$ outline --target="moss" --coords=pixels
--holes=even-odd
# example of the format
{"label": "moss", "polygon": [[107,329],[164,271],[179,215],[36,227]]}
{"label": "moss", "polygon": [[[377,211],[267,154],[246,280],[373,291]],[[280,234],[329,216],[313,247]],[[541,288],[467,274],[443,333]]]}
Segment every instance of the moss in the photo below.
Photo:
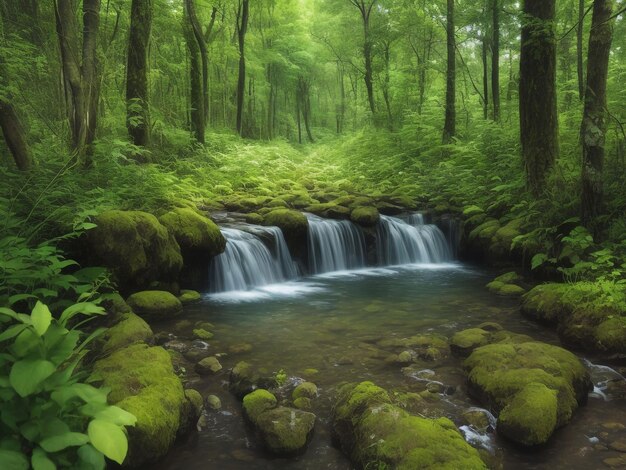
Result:
{"label": "moss", "polygon": [[189,208],[177,208],[161,216],[159,220],[175,237],[180,247],[185,258],[192,261],[194,257],[198,256],[205,257],[213,257],[225,251],[226,241],[217,225],[212,221]]}
{"label": "moss", "polygon": [[497,281],[506,284],[518,284],[523,281],[522,277],[517,273],[513,271],[501,275],[495,278],[494,281]]}
{"label": "moss", "polygon": [[454,354],[464,357],[469,355],[476,348],[490,343],[491,333],[485,330],[478,328],[471,328],[458,332],[451,337],[450,348]]}
{"label": "moss", "polygon": [[295,408],[302,410],[310,410],[312,406],[311,399],[306,397],[298,397],[300,398],[296,398],[293,402]]}
{"label": "moss", "polygon": [[256,424],[261,414],[277,407],[277,400],[275,396],[267,390],[262,389],[258,389],[248,394],[243,399],[243,409],[246,416],[252,423]]}
{"label": "moss", "polygon": [[147,342],[151,340],[154,335],[149,325],[141,318],[133,313],[124,313],[121,317],[119,322],[114,326],[108,329],[104,336],[105,341],[102,347],[103,352],[109,353],[136,342]]}
{"label": "moss", "polygon": [[116,292],[103,295],[103,301],[101,305],[105,308],[108,313],[114,316],[117,316],[126,313],[132,313],[132,309],[130,307],[119,293]]}
{"label": "moss", "polygon": [[228,199],[225,203],[226,208],[230,211],[247,213],[248,212],[253,212],[264,206],[274,198],[268,196],[246,197],[239,197],[235,196]]}
{"label": "moss", "polygon": [[267,214],[264,220],[264,225],[269,226],[277,226],[286,233],[302,235],[305,234],[308,229],[308,221],[304,215],[300,212],[288,209],[276,209]]}
{"label": "moss", "polygon": [[526,292],[525,289],[515,284],[509,284],[496,280],[494,280],[485,286],[493,293],[505,297],[517,297],[522,296]]}
{"label": "moss", "polygon": [[295,388],[292,394],[292,399],[295,400],[301,397],[304,397],[312,399],[317,397],[318,393],[318,388],[314,383],[310,382],[303,382]]}
{"label": "moss", "polygon": [[616,318],[611,318],[603,322],[596,328],[595,335],[600,344],[607,350],[614,351],[624,351],[626,348],[626,317],[618,317]]}
{"label": "moss", "polygon": [[142,291],[131,295],[127,300],[133,311],[143,318],[154,320],[164,320],[182,313],[182,303],[172,294],[165,291]]}
{"label": "moss", "polygon": [[484,213],[483,209],[475,205],[471,205],[464,208],[462,213],[465,218],[469,218]]}
{"label": "moss", "polygon": [[468,237],[470,241],[489,242],[491,239],[500,228],[500,224],[498,220],[494,219],[489,219],[471,231]]}
{"label": "moss", "polygon": [[295,409],[283,407],[279,407],[262,413],[258,418],[257,425],[265,446],[270,452],[280,455],[292,455],[301,453],[304,450],[312,435],[316,419],[315,415],[311,413]]}
{"label": "moss", "polygon": [[184,393],[186,398],[190,401],[194,408],[197,414],[199,415],[204,407],[204,400],[201,395],[197,390],[193,389],[185,389]]}
{"label": "moss", "polygon": [[523,314],[536,320],[550,324],[556,324],[559,320],[560,316],[567,310],[563,301],[563,297],[567,286],[563,284],[543,284],[535,287],[524,295],[521,310]]}
{"label": "moss", "polygon": [[249,213],[251,214],[247,214],[245,219],[246,223],[252,224],[255,225],[262,225],[264,220],[263,216],[257,213]]}
{"label": "moss", "polygon": [[95,221],[97,227],[87,233],[87,239],[95,262],[109,268],[123,287],[146,287],[156,281],[172,281],[176,280],[182,267],[183,262],[179,246],[174,237],[153,215],[144,212],[132,211],[107,211],[100,214]]}
{"label": "moss", "polygon": [[209,340],[213,338],[214,334],[202,328],[197,328],[193,330],[193,336],[197,338],[203,340]]}
{"label": "moss", "polygon": [[372,206],[364,206],[362,207],[357,207],[351,211],[350,217],[353,222],[366,227],[370,227],[375,225],[379,222],[380,218],[379,212],[377,208]]}
{"label": "moss", "polygon": [[222,370],[222,366],[217,358],[213,356],[209,356],[211,357],[206,357],[201,360],[196,364],[195,369],[198,374],[203,375],[208,375],[215,374],[221,370]]}
{"label": "moss", "polygon": [[202,299],[202,295],[198,292],[194,290],[181,290],[180,294],[177,299],[184,305],[197,302]]}
{"label": "moss", "polygon": [[186,400],[181,382],[174,372],[169,354],[162,347],[150,347],[144,344],[135,344],[115,352],[108,357],[96,362],[94,366],[94,376],[103,380],[103,386],[110,388],[109,401],[136,416],[137,420],[136,426],[127,428],[129,435],[129,453],[126,463],[132,466],[138,466],[145,462],[157,459],[165,454],[174,442],[184,413]]}
{"label": "moss", "polygon": [[518,443],[528,446],[546,443],[557,427],[558,392],[545,386],[541,383],[530,383],[515,395],[511,401],[502,411],[499,416],[497,428],[499,433]]}
{"label": "moss", "polygon": [[333,417],[333,429],[342,448],[359,468],[382,468],[409,469],[423,468],[452,469],[482,469],[486,468],[477,451],[467,444],[452,422],[446,418],[430,419],[414,416],[389,402],[387,392],[368,381],[357,385],[353,384],[342,387]]}
{"label": "moss", "polygon": [[315,204],[306,207],[306,211],[320,216],[325,218],[336,219],[346,219],[350,218],[351,210],[347,207],[339,205],[334,202]]}

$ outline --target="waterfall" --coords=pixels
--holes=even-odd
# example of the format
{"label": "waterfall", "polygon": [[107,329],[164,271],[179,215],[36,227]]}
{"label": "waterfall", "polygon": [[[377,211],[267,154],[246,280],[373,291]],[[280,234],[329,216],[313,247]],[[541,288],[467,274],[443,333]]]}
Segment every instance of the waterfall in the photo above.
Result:
{"label": "waterfall", "polygon": [[366,263],[366,256],[365,239],[361,229],[351,222],[344,220],[340,221],[323,219],[311,214],[306,214],[309,221],[308,249],[309,265],[310,271],[315,274],[362,268]]}
{"label": "waterfall", "polygon": [[[211,292],[219,292],[245,290],[260,286],[286,281],[297,277],[297,269],[290,255],[284,238],[280,229],[276,227],[268,227],[250,226],[251,230],[256,233],[230,228],[222,228],[222,233],[227,241],[225,252],[213,259],[209,267],[209,286]],[[268,240],[269,247],[264,243],[264,239]]]}
{"label": "waterfall", "polygon": [[437,226],[424,223],[423,214],[412,214],[406,222],[400,219],[388,216],[381,216],[378,232],[377,243],[377,249],[379,264],[384,265],[395,265],[415,263],[440,263],[451,259],[450,247],[443,233]]}

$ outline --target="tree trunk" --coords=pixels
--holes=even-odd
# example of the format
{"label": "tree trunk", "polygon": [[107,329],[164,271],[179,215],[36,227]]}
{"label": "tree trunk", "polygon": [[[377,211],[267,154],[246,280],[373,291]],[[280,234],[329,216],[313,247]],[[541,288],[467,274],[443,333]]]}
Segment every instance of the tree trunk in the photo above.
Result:
{"label": "tree trunk", "polygon": [[579,94],[579,98],[582,102],[584,98],[585,89],[584,76],[583,41],[584,26],[585,6],[585,0],[579,0],[578,11],[577,38],[577,70]]}
{"label": "tree trunk", "polygon": [[237,132],[241,135],[243,135],[243,109],[245,90],[245,76],[246,72],[245,51],[245,37],[247,29],[249,14],[249,0],[242,0],[242,2],[237,21],[237,29],[239,52],[238,85],[237,83],[237,103],[236,126]]}
{"label": "tree trunk", "polygon": [[455,37],[454,14],[454,0],[447,0],[447,20],[446,24],[447,38],[447,60],[446,91],[445,120],[443,134],[443,144],[448,144],[452,142],[456,132],[456,59],[455,52],[456,48]]}
{"label": "tree trunk", "polygon": [[[206,39],[197,17],[194,0],[186,0],[188,16],[193,33],[198,46],[201,65],[201,78],[203,101],[203,109],[205,126],[208,115],[209,103],[208,76],[208,55]],[[215,18],[212,14],[210,28],[211,30]]]}
{"label": "tree trunk", "polygon": [[150,142],[149,86],[148,81],[149,68],[148,55],[151,32],[153,8],[152,0],[133,0],[131,7],[131,20],[128,53],[126,90],[127,112],[127,128],[132,141],[135,145],[148,146]]}
{"label": "tree trunk", "polygon": [[13,157],[18,169],[22,171],[29,170],[32,166],[33,161],[31,152],[26,140],[24,130],[13,106],[10,102],[0,97],[0,128],[3,133],[4,139]]}
{"label": "tree trunk", "polygon": [[191,124],[191,130],[198,143],[205,144],[205,126],[204,96],[202,84],[202,71],[200,55],[200,51],[196,35],[194,33],[188,8],[189,0],[185,1],[185,18],[183,22],[183,31],[189,52],[190,80],[190,102],[191,108],[190,112]]}
{"label": "tree trunk", "polygon": [[421,115],[422,113],[425,97],[427,73],[428,64],[431,56],[434,33],[432,27],[429,27],[429,31],[428,38],[425,44],[424,54],[422,56],[423,60],[419,61],[419,56],[418,60],[420,63],[418,77],[418,92],[419,96],[418,107],[418,114]]}
{"label": "tree trunk", "polygon": [[373,86],[373,67],[372,50],[373,46],[369,29],[369,13],[363,17],[364,27],[364,46],[365,76],[364,78],[368,97],[369,106],[372,114],[374,115],[376,111],[375,108],[375,102]]}
{"label": "tree trunk", "polygon": [[587,79],[584,103],[584,110],[581,128],[581,137],[583,149],[582,174],[582,192],[581,203],[583,224],[597,232],[596,217],[602,212],[603,200],[603,169],[607,123],[606,93],[609,59],[612,40],[613,26],[612,12],[613,0],[595,0],[593,6],[593,16],[588,48],[587,69]]}
{"label": "tree trunk", "polygon": [[520,66],[520,122],[522,153],[526,171],[528,187],[535,196],[539,196],[543,193],[547,175],[555,163],[558,153],[558,126],[556,92],[556,43],[554,19],[555,15],[555,0],[524,0],[524,12],[522,26]]}
{"label": "tree trunk", "polygon": [[493,0],[492,11],[493,19],[492,62],[492,91],[493,113],[493,120],[497,122],[500,120],[500,0]]}
{"label": "tree trunk", "polygon": [[486,34],[482,36],[482,45],[481,49],[482,55],[483,77],[483,116],[485,120],[488,119],[489,113],[489,98],[488,65],[488,47]]}

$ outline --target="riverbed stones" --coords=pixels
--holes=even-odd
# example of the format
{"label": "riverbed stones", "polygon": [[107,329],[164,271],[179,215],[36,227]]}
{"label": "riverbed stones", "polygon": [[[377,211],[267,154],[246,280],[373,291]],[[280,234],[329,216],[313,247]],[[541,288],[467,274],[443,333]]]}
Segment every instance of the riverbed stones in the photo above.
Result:
{"label": "riverbed stones", "polygon": [[218,410],[222,408],[222,404],[220,399],[218,396],[214,395],[209,395],[206,400],[207,405],[210,409],[214,410]]}
{"label": "riverbed stones", "polygon": [[303,382],[295,388],[292,394],[292,399],[295,400],[302,397],[312,399],[316,398],[318,395],[318,388],[314,383],[310,382]]}
{"label": "riverbed stones", "polygon": [[99,214],[95,220],[97,227],[87,232],[87,241],[90,254],[95,264],[104,266],[110,269],[119,283],[126,289],[137,289],[146,288],[155,282],[176,282],[182,267],[183,261],[179,246],[173,235],[153,215],[144,212],[111,210]]}
{"label": "riverbed stones", "polygon": [[203,328],[197,328],[193,330],[193,332],[194,338],[207,341],[208,340],[212,339],[214,336],[214,334],[210,332]]}
{"label": "riverbed stones", "polygon": [[[522,445],[531,446],[546,443],[556,429],[568,423],[577,407],[586,403],[588,391],[592,388],[589,373],[577,357],[565,349],[536,341],[525,341],[521,338],[513,336],[510,340],[503,339],[499,342],[480,347],[474,350],[464,363],[464,368],[468,375],[468,391],[470,395],[498,413],[498,431],[504,436]],[[502,336],[503,331],[495,334]]]}
{"label": "riverbed stones", "polygon": [[142,291],[131,295],[127,300],[128,305],[132,308],[135,313],[141,317],[147,320],[157,321],[170,319],[181,314],[183,309],[181,302],[172,294],[166,291],[154,291]]}
{"label": "riverbed stones", "polygon": [[201,375],[211,375],[215,374],[221,370],[222,370],[222,366],[217,358],[213,356],[211,356],[203,359],[196,364],[195,367],[196,372]]}
{"label": "riverbed stones", "polygon": [[363,382],[358,384],[347,384],[340,388],[337,401],[333,409],[333,431],[341,448],[358,468],[393,468],[406,470],[420,468],[448,468],[481,469],[487,468],[481,459],[478,452],[467,443],[451,421],[446,418],[431,419],[414,416],[393,404],[389,395],[385,390],[370,382]]}

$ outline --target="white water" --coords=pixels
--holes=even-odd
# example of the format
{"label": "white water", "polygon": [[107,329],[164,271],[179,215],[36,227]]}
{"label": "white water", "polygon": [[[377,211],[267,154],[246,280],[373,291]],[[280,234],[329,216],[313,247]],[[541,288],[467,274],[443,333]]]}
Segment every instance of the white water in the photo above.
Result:
{"label": "white water", "polygon": [[378,229],[377,246],[378,260],[380,265],[396,265],[422,263],[441,263],[451,260],[450,248],[443,232],[435,225],[425,224],[422,214],[412,214],[406,222],[396,217],[382,216]]}
{"label": "white water", "polygon": [[309,225],[308,247],[309,267],[311,273],[317,274],[357,269],[366,266],[366,252],[364,235],[359,227],[346,220],[341,221],[324,219],[311,214],[307,214]]}
{"label": "white water", "polygon": [[[281,231],[275,227],[253,227],[258,234],[250,233],[239,229],[223,228],[222,232],[227,241],[225,251],[213,259],[209,267],[210,292],[244,291],[257,287],[281,282],[297,278],[297,268],[293,262]],[[267,239],[271,249],[262,240]]]}

